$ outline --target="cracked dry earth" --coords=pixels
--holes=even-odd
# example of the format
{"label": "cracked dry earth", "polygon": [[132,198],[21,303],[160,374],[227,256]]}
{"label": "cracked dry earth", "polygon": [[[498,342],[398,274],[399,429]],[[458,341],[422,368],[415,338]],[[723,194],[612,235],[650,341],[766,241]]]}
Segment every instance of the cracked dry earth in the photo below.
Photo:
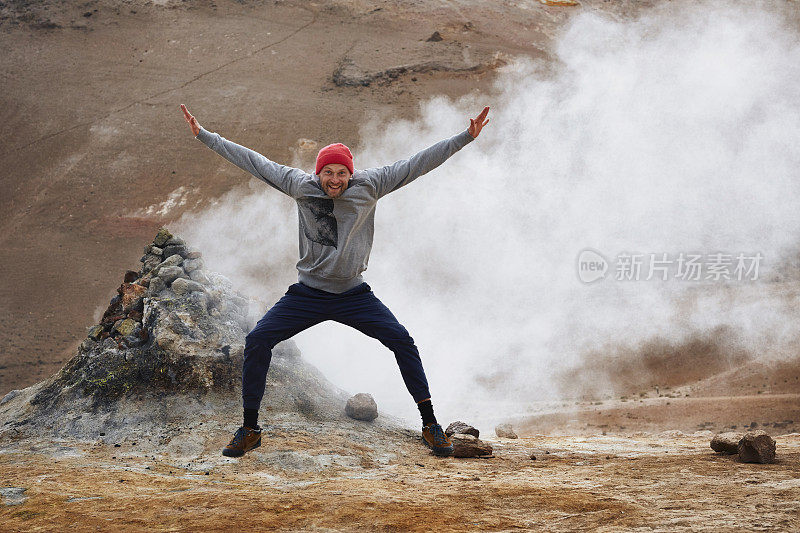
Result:
{"label": "cracked dry earth", "polygon": [[338,421],[307,432],[284,425],[266,426],[262,447],[239,459],[226,459],[218,453],[230,434],[221,426],[200,432],[185,432],[167,442],[40,442],[18,441],[2,449],[0,468],[5,504],[0,509],[0,527],[3,531],[102,530],[131,531],[227,531],[243,529],[299,531],[487,531],[530,530],[567,531],[592,529],[601,531],[762,530],[792,531],[800,529],[800,434],[777,436],[778,462],[766,465],[738,463],[734,456],[715,455],[708,446],[709,435],[659,434],[530,437],[517,440],[494,439],[495,457],[480,459],[436,458],[420,445],[416,432],[398,430],[382,438],[369,435],[360,445],[348,445],[358,424],[346,431]]}

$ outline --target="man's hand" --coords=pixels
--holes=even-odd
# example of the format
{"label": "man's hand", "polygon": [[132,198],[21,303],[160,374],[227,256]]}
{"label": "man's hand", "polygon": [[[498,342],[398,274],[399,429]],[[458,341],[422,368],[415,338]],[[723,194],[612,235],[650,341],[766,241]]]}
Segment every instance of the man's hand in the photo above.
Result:
{"label": "man's hand", "polygon": [[194,116],[191,115],[184,104],[181,104],[180,106],[184,114],[186,120],[189,124],[195,137],[199,134],[201,126],[197,121]]}
{"label": "man's hand", "polygon": [[474,119],[470,119],[470,125],[468,131],[473,138],[477,138],[479,134],[482,129],[489,121],[489,119],[486,119],[489,111],[489,106],[486,106],[478,116]]}

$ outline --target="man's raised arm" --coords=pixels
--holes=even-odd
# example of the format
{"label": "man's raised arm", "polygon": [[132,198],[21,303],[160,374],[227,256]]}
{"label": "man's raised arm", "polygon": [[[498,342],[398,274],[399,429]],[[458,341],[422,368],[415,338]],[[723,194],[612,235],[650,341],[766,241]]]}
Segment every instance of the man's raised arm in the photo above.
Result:
{"label": "man's raised arm", "polygon": [[379,198],[406,185],[440,165],[455,153],[477,137],[482,127],[488,123],[487,115],[490,107],[485,107],[476,119],[470,119],[470,127],[458,134],[437,143],[419,152],[410,158],[398,161],[391,165],[369,170],[376,187],[378,199]]}
{"label": "man's raised arm", "polygon": [[302,170],[276,163],[257,152],[228,140],[218,134],[205,130],[188,111],[185,106],[181,104],[182,109],[195,137],[207,146],[232,163],[280,191],[292,197],[297,197],[300,183],[307,174]]}

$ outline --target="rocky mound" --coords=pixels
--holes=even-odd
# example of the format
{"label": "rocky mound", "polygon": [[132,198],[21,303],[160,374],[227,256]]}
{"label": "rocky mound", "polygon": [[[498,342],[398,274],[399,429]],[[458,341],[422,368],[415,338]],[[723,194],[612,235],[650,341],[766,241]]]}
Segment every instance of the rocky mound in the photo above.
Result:
{"label": "rocky mound", "polygon": [[[128,271],[99,323],[89,329],[75,356],[50,378],[26,389],[9,393],[0,402],[0,437],[13,438],[31,434],[82,439],[134,439],[149,435],[163,436],[167,429],[193,428],[218,418],[217,428],[238,425],[241,415],[241,369],[245,336],[264,309],[251,313],[251,301],[236,292],[227,277],[205,270],[201,253],[189,247],[183,240],[162,228],[145,250],[139,271]],[[292,341],[276,346],[262,406],[262,420],[268,423],[309,426],[309,420],[319,425],[334,420],[347,426],[366,423],[349,420],[344,412],[348,395],[327,381],[317,369],[305,361]],[[369,425],[369,431],[400,427],[384,416]]]}

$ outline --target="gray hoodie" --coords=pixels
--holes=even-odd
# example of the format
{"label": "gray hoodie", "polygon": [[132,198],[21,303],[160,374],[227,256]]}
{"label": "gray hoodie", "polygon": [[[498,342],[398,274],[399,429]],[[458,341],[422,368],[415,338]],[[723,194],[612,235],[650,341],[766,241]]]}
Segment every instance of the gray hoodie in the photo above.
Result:
{"label": "gray hoodie", "polygon": [[201,127],[197,138],[224,158],[278,190],[294,198],[298,206],[300,259],[297,264],[298,280],[306,285],[332,293],[344,292],[363,282],[362,272],[366,270],[373,240],[375,210],[378,199],[404,186],[440,165],[452,155],[474,139],[466,130],[448,139],[443,140],[425,149],[408,159],[398,161],[390,165],[362,170],[356,169],[345,191],[338,198],[331,198],[323,191],[317,175],[276,163],[256,152],[226,139]]}

